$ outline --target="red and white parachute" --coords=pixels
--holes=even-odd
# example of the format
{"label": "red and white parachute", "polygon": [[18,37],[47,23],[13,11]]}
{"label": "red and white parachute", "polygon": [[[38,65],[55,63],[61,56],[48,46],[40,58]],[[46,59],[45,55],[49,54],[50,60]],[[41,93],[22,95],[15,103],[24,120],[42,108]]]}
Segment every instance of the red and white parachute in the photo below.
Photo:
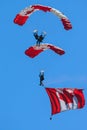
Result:
{"label": "red and white parachute", "polygon": [[52,109],[52,113],[51,113],[52,115],[58,113],[62,112],[63,111],[74,109],[78,109],[83,108],[85,104],[85,100],[83,92],[83,89],[71,88],[45,88],[48,95],[50,99]]}
{"label": "red and white parachute", "polygon": [[40,10],[45,12],[49,11],[47,12],[51,12],[57,16],[61,19],[62,23],[63,24],[65,29],[67,30],[72,29],[72,26],[69,20],[63,13],[56,9],[48,6],[45,6],[37,4],[38,5],[32,5],[28,7],[27,7],[18,14],[16,16],[14,20],[14,24],[15,23],[19,25],[23,25],[27,20],[33,12]]}
{"label": "red and white parachute", "polygon": [[48,49],[50,49],[54,51],[56,53],[60,55],[62,55],[66,52],[60,48],[55,46],[51,44],[41,44],[40,46],[36,46],[36,45],[29,47],[25,52],[26,55],[32,58],[33,58],[42,52]]}

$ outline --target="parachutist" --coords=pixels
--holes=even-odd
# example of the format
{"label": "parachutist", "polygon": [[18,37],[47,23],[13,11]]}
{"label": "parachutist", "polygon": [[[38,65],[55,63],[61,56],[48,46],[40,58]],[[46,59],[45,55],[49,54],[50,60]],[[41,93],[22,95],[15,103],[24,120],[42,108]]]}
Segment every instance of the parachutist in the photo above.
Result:
{"label": "parachutist", "polygon": [[43,82],[44,78],[44,71],[41,71],[39,75],[40,79],[40,86],[44,86]]}
{"label": "parachutist", "polygon": [[34,30],[33,34],[35,38],[37,41],[36,42],[36,46],[40,46],[40,44],[43,40],[46,35],[46,32],[42,32],[41,35],[38,35],[38,31],[36,30]]}

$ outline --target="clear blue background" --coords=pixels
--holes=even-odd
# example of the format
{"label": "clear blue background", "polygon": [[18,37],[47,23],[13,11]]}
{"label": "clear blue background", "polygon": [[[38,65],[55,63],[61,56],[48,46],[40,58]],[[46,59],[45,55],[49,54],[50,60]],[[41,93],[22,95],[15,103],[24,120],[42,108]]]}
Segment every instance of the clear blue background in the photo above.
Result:
{"label": "clear blue background", "polygon": [[[8,0],[1,0],[0,3],[0,130],[65,130],[74,130],[78,129],[79,130],[83,130],[87,129],[87,101],[84,108],[79,110],[74,110],[63,112],[59,114],[54,115],[52,120],[50,121],[51,108],[49,98],[44,88],[39,86],[39,74],[40,70],[45,70],[45,79],[44,84],[45,82],[46,87],[54,87],[59,88],[57,87],[84,88],[85,99],[87,99],[87,1],[85,0],[30,0],[32,1],[26,0],[19,0],[21,1],[15,0],[16,1]],[[32,14],[24,26],[19,26],[13,23],[13,19],[15,18],[16,14],[26,7],[33,4],[41,4],[50,6],[55,8],[63,12],[70,20],[73,26],[73,29],[69,31],[64,30],[62,25],[59,19],[54,15],[50,13],[45,13],[41,11],[38,11]],[[62,56],[60,56],[50,50],[45,51],[33,59],[30,58],[25,55],[24,52],[28,47],[35,44],[35,40],[32,33],[34,29],[38,29],[39,33],[43,31],[47,31],[47,35],[43,42],[51,43],[64,49],[66,53]]]}

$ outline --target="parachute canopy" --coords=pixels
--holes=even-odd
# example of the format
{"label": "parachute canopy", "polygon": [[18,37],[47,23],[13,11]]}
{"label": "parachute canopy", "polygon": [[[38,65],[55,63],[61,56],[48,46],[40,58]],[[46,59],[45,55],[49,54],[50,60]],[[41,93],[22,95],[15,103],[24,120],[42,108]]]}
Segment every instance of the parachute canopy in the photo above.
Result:
{"label": "parachute canopy", "polygon": [[14,23],[20,25],[26,24],[25,23],[32,13],[39,10],[46,12],[49,11],[47,12],[52,12],[54,14],[58,17],[59,17],[61,21],[64,26],[65,29],[67,30],[72,29],[72,26],[69,20],[63,13],[56,9],[48,6],[45,6],[37,4],[38,5],[32,5],[28,7],[27,7],[20,12],[21,13],[17,14],[14,20]]}
{"label": "parachute canopy", "polygon": [[29,47],[26,51],[25,49],[25,54],[30,57],[33,58],[42,52],[48,49],[50,49],[56,53],[60,55],[62,55],[66,52],[60,48],[55,46],[51,44],[41,44],[40,46],[36,46],[36,45]]}
{"label": "parachute canopy", "polygon": [[83,108],[85,104],[85,100],[83,92],[83,89],[71,88],[45,88],[48,95],[50,99],[52,110],[52,115],[58,113],[62,112],[63,111],[74,109],[78,109]]}

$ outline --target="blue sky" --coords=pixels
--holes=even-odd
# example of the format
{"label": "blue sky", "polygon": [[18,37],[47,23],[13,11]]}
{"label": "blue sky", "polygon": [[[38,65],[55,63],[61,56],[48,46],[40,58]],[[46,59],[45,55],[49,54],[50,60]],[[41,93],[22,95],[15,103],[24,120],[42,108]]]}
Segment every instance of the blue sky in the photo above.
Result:
{"label": "blue sky", "polygon": [[[44,88],[39,86],[39,77],[38,77],[40,70],[44,69],[45,73],[45,80],[44,82],[47,87],[70,87],[84,88],[85,99],[87,99],[87,35],[87,0],[80,1],[80,0],[75,1],[67,0],[66,1],[62,0],[58,1],[50,0],[31,0],[33,1],[25,0],[20,1],[16,0],[15,1],[7,0],[1,0],[0,5],[0,130],[49,130],[59,130],[63,129],[67,130],[74,129],[85,130],[87,126],[86,124],[87,102],[84,108],[79,110],[74,110],[60,113],[55,115],[51,121],[49,120],[51,111],[50,102],[47,94]],[[69,18],[73,26],[73,29],[69,31],[64,30],[62,25],[60,21],[57,17],[50,13],[46,13],[39,11],[31,15],[25,25],[21,27],[13,23],[13,19],[15,18],[16,14],[26,7],[33,4],[41,4],[50,6],[60,10]],[[25,55],[24,52],[28,47],[35,44],[35,40],[32,33],[34,29],[38,29],[39,32],[44,31],[48,32],[44,42],[53,44],[62,48],[66,51],[65,55],[61,56],[58,55],[49,50],[42,53],[40,55],[33,59],[30,58]]]}

